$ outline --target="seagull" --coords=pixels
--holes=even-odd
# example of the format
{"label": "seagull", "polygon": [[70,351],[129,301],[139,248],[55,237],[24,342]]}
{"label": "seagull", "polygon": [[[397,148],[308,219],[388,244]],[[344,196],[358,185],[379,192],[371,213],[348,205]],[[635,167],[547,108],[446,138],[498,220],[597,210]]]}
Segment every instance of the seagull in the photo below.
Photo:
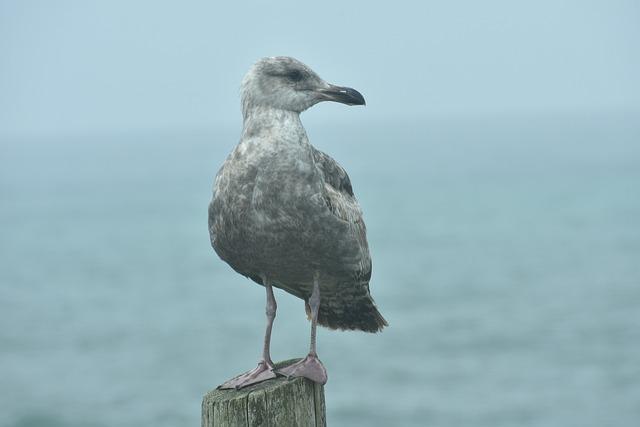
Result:
{"label": "seagull", "polygon": [[[260,362],[256,368],[227,381],[220,388],[241,388],[282,375],[288,377],[305,377],[324,385],[327,380],[327,372],[316,352],[316,328],[318,324],[332,329],[377,332],[387,325],[370,294],[371,261],[361,209],[354,195],[349,177],[344,169],[332,158],[310,144],[299,114],[321,101],[333,101],[349,105],[366,105],[363,97],[356,89],[328,84],[310,68],[294,58],[281,56],[260,59],[248,71],[241,84],[241,99],[243,118],[243,129],[240,141],[223,164],[216,176],[208,216],[211,244],[218,256],[240,274],[246,276],[266,289],[266,310],[267,322]],[[270,339],[277,308],[273,286],[304,300],[307,315],[311,322],[310,352],[303,360],[277,370],[270,356]]]}

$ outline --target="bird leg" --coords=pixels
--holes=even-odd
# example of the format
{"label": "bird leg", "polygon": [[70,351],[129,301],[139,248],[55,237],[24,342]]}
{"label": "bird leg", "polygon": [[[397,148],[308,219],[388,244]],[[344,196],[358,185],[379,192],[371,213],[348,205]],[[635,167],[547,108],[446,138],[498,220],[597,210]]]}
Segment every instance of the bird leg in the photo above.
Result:
{"label": "bird leg", "polygon": [[267,295],[266,309],[267,323],[264,340],[262,359],[256,368],[231,379],[218,387],[220,389],[238,389],[276,377],[275,368],[270,355],[270,343],[272,327],[276,314],[277,306],[272,287],[263,276],[263,283],[266,289]]}
{"label": "bird leg", "polygon": [[314,278],[314,282],[312,294],[308,301],[311,311],[311,331],[310,350],[308,355],[303,359],[293,364],[277,370],[277,372],[287,377],[305,377],[317,383],[324,384],[327,382],[327,372],[317,355],[316,348],[316,331],[318,314],[320,303],[320,292],[317,274]]}

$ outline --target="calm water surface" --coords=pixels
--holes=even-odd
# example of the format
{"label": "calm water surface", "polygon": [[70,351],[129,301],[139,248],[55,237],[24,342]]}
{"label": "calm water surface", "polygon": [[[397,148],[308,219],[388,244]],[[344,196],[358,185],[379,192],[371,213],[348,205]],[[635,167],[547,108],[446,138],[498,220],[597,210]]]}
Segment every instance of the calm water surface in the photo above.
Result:
{"label": "calm water surface", "polygon": [[[640,119],[625,117],[564,117],[543,119],[429,120],[413,124],[309,126],[310,140],[339,160],[348,170],[365,213],[374,263],[371,291],[391,326],[380,335],[319,331],[319,352],[331,376],[326,390],[330,426],[637,426],[640,412]],[[2,141],[0,149],[0,426],[199,426],[201,395],[224,380],[257,364],[264,324],[264,291],[219,261],[209,246],[206,213],[213,176],[239,136],[235,131],[96,136]],[[309,331],[302,301],[278,291],[279,308],[271,350],[276,360],[305,355]]]}

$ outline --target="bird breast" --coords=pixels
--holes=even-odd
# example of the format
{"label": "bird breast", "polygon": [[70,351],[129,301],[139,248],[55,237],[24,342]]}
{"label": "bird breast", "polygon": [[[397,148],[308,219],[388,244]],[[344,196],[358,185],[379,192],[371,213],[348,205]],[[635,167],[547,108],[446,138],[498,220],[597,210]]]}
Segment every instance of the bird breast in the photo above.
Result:
{"label": "bird breast", "polygon": [[310,150],[301,145],[291,147],[286,144],[266,144],[262,141],[251,140],[241,142],[223,166],[217,177],[210,215],[213,222],[211,229],[214,247],[221,257],[231,264],[242,264],[251,259],[250,266],[238,266],[244,270],[258,267],[263,270],[269,265],[278,264],[278,260],[291,259],[300,248],[308,246],[314,232],[310,214],[322,207],[320,197],[322,183],[313,163]]}

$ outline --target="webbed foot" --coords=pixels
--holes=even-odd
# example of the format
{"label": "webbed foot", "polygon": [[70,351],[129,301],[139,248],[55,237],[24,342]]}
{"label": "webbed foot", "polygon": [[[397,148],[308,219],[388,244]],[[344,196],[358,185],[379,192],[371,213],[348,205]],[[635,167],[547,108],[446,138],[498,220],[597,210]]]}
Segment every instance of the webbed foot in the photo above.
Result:
{"label": "webbed foot", "polygon": [[310,354],[307,357],[293,364],[276,370],[277,373],[286,376],[287,378],[296,377],[304,377],[322,385],[326,384],[328,378],[326,370],[322,363],[317,356],[318,355]]}
{"label": "webbed foot", "polygon": [[239,375],[227,381],[218,387],[218,389],[238,389],[270,379],[275,378],[277,375],[274,369],[273,363],[269,362],[261,361],[256,368],[252,370]]}

